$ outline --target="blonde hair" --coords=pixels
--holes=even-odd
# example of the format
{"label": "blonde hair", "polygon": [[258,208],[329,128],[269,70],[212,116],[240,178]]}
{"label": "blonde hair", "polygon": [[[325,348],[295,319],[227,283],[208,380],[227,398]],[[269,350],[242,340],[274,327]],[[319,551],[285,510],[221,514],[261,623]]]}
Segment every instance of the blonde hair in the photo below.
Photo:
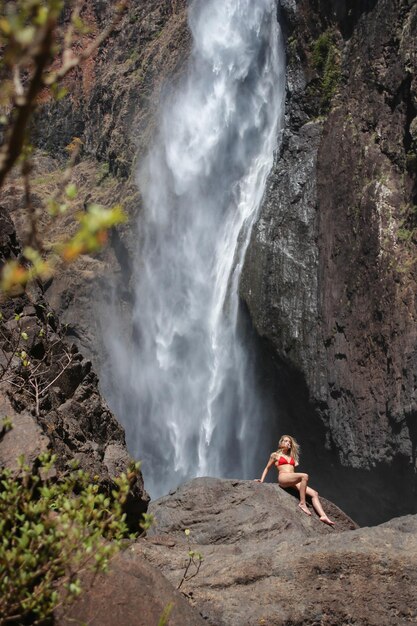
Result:
{"label": "blonde hair", "polygon": [[277,452],[279,452],[283,441],[286,438],[290,439],[291,445],[290,455],[292,459],[293,458],[296,463],[299,463],[300,451],[300,447],[295,438],[289,435],[282,435],[278,443],[278,448]]}

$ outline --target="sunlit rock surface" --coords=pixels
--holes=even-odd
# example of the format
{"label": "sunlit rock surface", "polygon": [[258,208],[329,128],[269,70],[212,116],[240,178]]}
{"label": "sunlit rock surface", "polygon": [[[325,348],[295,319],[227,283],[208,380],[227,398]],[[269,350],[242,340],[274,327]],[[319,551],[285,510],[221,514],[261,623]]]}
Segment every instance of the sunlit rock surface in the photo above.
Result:
{"label": "sunlit rock surface", "polygon": [[75,623],[87,623],[91,626],[156,626],[161,623],[171,626],[203,626],[208,623],[199,615],[198,610],[190,605],[180,592],[168,581],[158,569],[150,564],[146,559],[138,557],[134,549],[128,547],[114,558],[109,572],[97,576],[90,588],[86,578],[87,589],[71,607],[57,610],[55,614],[55,626],[71,626]]}
{"label": "sunlit rock surface", "polygon": [[[326,527],[314,514],[309,518],[298,508],[298,499],[276,486],[247,481],[218,480],[202,478],[191,481],[168,496],[151,504],[150,510],[155,516],[155,523],[147,538],[136,543],[132,552],[139,560],[145,557],[152,565],[157,566],[175,586],[182,580],[189,548],[203,555],[201,568],[197,575],[184,582],[181,589],[211,626],[251,626],[262,624],[270,626],[326,624],[337,626],[351,624],[379,626],[388,622],[396,625],[412,623],[417,615],[417,605],[414,589],[417,579],[417,519],[415,515],[396,519],[377,527],[358,529],[352,520],[333,504],[323,499],[324,508],[336,522],[335,528]],[[189,544],[184,529],[190,529]],[[187,574],[196,572],[192,567]]]}

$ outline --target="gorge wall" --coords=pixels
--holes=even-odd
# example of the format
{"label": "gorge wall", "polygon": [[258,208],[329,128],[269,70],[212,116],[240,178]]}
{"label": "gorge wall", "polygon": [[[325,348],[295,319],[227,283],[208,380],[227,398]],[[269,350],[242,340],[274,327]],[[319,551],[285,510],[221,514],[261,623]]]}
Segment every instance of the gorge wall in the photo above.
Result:
{"label": "gorge wall", "polygon": [[[416,413],[415,276],[416,142],[417,84],[415,80],[417,12],[416,3],[379,1],[344,10],[341,3],[282,3],[288,38],[288,74],[287,119],[284,143],[271,179],[263,211],[252,240],[241,290],[259,332],[273,349],[278,368],[284,371],[290,398],[304,388],[304,400],[289,405],[289,427],[305,440],[306,434],[335,453],[343,466],[358,470],[340,473],[329,455],[328,460],[334,480],[336,472],[357,507],[362,496],[358,481],[374,485],[377,516],[394,514],[393,492],[398,510],[409,510],[411,493],[416,491]],[[329,468],[321,461],[316,470],[324,477]],[[310,458],[321,457],[316,451]]]}
{"label": "gorge wall", "polygon": [[[411,494],[416,492],[416,389],[415,306],[416,278],[414,264],[416,235],[417,173],[416,2],[404,0],[372,0],[355,3],[281,0],[281,19],[286,35],[287,67],[286,127],[281,150],[277,157],[259,221],[253,233],[241,283],[241,294],[261,340],[266,383],[275,391],[279,429],[290,431],[302,441],[306,463],[320,488],[360,522],[374,522],[403,513],[414,512]],[[160,95],[183,71],[189,48],[185,1],[149,0],[133,3],[118,32],[72,80],[72,97],[60,103],[46,103],[39,127],[39,146],[55,158],[60,156],[75,135],[85,141],[79,177],[85,193],[101,171],[103,194],[112,202],[121,198],[133,218],[141,208],[140,197],[129,175],[151,139]],[[106,281],[86,279],[87,267],[79,279],[67,275],[56,278],[46,294],[62,314],[98,365],[104,358],[94,311],[94,292],[106,293]],[[121,277],[117,288],[123,311],[129,312],[129,267],[134,235],[125,227],[113,242],[113,248],[100,258],[102,277],[110,270]],[[103,2],[90,0],[86,17],[96,26],[107,18]],[[372,499],[361,519],[363,497]]]}

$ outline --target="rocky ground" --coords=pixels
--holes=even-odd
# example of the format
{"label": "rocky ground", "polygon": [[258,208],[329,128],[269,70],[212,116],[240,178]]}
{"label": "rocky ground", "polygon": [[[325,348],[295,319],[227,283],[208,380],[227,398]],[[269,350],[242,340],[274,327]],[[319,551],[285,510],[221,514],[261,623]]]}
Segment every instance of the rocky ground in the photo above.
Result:
{"label": "rocky ground", "polygon": [[[89,619],[92,626],[121,623],[137,626],[156,624],[166,604],[173,602],[177,610],[168,623],[174,626],[205,623],[215,626],[378,626],[388,624],[399,626],[417,623],[417,603],[414,591],[417,580],[417,516],[405,516],[376,527],[359,529],[354,522],[333,504],[323,499],[324,507],[336,522],[335,528],[326,527],[314,514],[309,518],[297,507],[297,499],[277,486],[247,481],[238,481],[201,478],[190,482],[169,495],[151,504],[150,511],[155,515],[155,523],[147,537],[129,546],[117,559],[109,579],[101,578],[81,599],[67,617]],[[147,581],[144,588],[137,577],[148,570],[145,581],[154,580],[155,570],[160,570],[172,585],[170,593],[163,592],[151,620],[144,592],[149,589]],[[195,611],[180,617],[184,600],[174,588],[180,586],[187,565],[189,550],[202,554],[202,564],[198,574],[192,565],[179,589]],[[131,611],[140,604],[137,598],[144,598],[144,610]],[[156,582],[152,594],[153,599],[158,588]],[[191,530],[187,538],[185,529]]]}

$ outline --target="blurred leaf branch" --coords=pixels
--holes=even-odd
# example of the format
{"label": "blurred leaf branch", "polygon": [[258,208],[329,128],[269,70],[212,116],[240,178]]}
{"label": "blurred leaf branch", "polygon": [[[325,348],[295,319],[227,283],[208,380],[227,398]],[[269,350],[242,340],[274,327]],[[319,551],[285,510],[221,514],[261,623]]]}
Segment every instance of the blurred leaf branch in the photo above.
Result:
{"label": "blurred leaf branch", "polygon": [[31,180],[33,169],[33,149],[31,138],[34,114],[39,108],[40,98],[62,99],[68,94],[64,79],[69,73],[93,55],[121,21],[128,5],[128,0],[122,0],[113,6],[111,19],[104,29],[93,35],[89,26],[81,16],[86,0],[75,0],[70,5],[62,0],[0,0],[0,192],[4,186],[7,177],[15,167],[20,170],[24,191],[24,207],[29,228],[22,259],[8,261],[3,268],[0,279],[0,290],[10,295],[21,293],[28,282],[35,278],[46,279],[52,275],[60,261],[71,262],[83,254],[97,251],[106,242],[108,229],[126,220],[120,205],[107,209],[92,202],[83,214],[76,217],[78,224],[76,233],[58,246],[52,246],[42,239],[39,224],[40,216],[44,210],[54,219],[66,212],[77,195],[77,187],[72,181],[73,168],[82,147],[81,139],[75,138],[68,148],[70,156],[60,184],[54,196],[47,200],[44,207],[35,209],[32,203]]}

